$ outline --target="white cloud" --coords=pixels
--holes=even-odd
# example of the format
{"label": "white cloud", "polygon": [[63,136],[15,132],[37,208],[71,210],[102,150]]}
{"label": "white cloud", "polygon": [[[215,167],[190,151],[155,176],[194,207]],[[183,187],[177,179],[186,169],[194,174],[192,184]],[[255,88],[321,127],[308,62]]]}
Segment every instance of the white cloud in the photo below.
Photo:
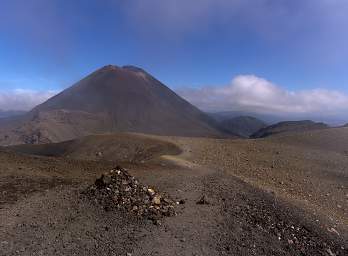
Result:
{"label": "white cloud", "polygon": [[0,109],[3,110],[29,110],[36,106],[37,105],[45,101],[49,98],[53,96],[58,92],[54,91],[39,91],[23,89],[17,89],[9,91],[4,91],[0,92]]}
{"label": "white cloud", "polygon": [[348,95],[338,91],[323,89],[318,89],[294,91],[289,91],[263,78],[252,75],[241,75],[234,78],[230,84],[226,86],[214,87],[205,87],[197,89],[179,89],[178,93],[192,103],[202,109],[208,111],[243,111],[267,114],[274,114],[286,116],[304,115],[311,116],[331,116],[348,117],[347,113],[348,107]]}

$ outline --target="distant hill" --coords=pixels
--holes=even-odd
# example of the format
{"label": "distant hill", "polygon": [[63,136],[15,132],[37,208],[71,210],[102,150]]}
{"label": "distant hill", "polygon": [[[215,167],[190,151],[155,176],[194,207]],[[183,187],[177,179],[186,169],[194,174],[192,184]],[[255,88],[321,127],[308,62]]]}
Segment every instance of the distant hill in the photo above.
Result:
{"label": "distant hill", "polygon": [[322,122],[330,125],[331,126],[340,126],[346,122],[346,120],[339,116],[328,116],[324,113],[315,113],[307,114],[309,113],[295,114],[288,114],[286,115],[274,113],[260,113],[256,111],[223,111],[219,112],[209,113],[210,116],[219,121],[236,117],[241,116],[251,116],[261,120],[268,124],[275,124],[281,122],[291,121],[306,120],[312,120],[315,122]]}
{"label": "distant hill", "polygon": [[267,127],[266,123],[256,118],[248,116],[241,116],[232,118],[228,119],[225,119],[220,122],[220,127],[226,131],[233,134],[237,134],[242,137],[248,137],[261,129]]}
{"label": "distant hill", "polygon": [[145,135],[124,133],[114,133],[116,134],[92,135],[58,143],[39,144],[39,145],[28,144],[11,146],[7,147],[7,150],[19,153],[33,155],[56,157],[63,157],[76,159],[117,161],[134,162],[138,162],[144,160],[148,160],[164,154],[179,154],[181,151],[178,147],[171,143],[159,140],[154,138],[150,138]]}
{"label": "distant hill", "polygon": [[67,89],[38,106],[24,116],[5,124],[0,127],[0,145],[49,143],[64,141],[91,134],[110,132],[136,132],[161,135],[196,136],[210,136],[217,137],[222,135],[215,121],[210,117],[180,97],[163,84],[142,69],[132,66],[117,67],[112,65],[108,65],[96,71]]}
{"label": "distant hill", "polygon": [[210,113],[208,114],[216,120],[220,122],[225,120],[234,118],[242,116],[248,116],[253,117],[262,121],[268,124],[272,124],[280,122],[289,120],[284,117],[268,114],[261,114],[256,112],[240,111],[221,111],[223,112],[218,112]]}
{"label": "distant hill", "polygon": [[0,108],[0,118],[5,118],[17,116],[22,115],[26,113],[25,111],[7,110],[1,110]]}
{"label": "distant hill", "polygon": [[323,123],[318,123],[308,120],[305,120],[301,121],[288,121],[282,122],[263,128],[251,135],[251,138],[262,138],[282,133],[297,132],[298,132],[323,129],[330,127],[329,126]]}

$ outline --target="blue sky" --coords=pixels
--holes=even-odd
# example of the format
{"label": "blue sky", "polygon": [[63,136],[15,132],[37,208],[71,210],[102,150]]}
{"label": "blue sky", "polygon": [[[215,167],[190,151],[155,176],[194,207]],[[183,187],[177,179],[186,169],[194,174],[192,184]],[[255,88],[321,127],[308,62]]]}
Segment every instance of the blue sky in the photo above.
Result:
{"label": "blue sky", "polygon": [[[38,95],[50,95],[65,88],[94,70],[107,64],[125,65],[130,64],[142,67],[173,89],[179,91],[192,101],[196,102],[192,95],[198,95],[203,90],[216,89],[229,87],[241,75],[248,77],[255,76],[290,94],[302,95],[304,91],[328,91],[330,97],[322,96],[329,101],[336,100],[332,93],[339,93],[341,101],[345,104],[345,98],[348,94],[348,0],[199,0],[193,1],[175,0],[102,0],[75,1],[55,0],[2,0],[0,11],[0,93],[8,95],[0,97],[0,108],[9,108],[11,104],[3,99],[11,99],[11,93],[18,97],[18,91],[30,93],[34,98]],[[216,110],[227,110],[231,105],[225,104]],[[235,101],[235,96],[230,95],[229,101]],[[314,107],[312,111],[320,111]],[[38,101],[44,99],[38,96]]]}

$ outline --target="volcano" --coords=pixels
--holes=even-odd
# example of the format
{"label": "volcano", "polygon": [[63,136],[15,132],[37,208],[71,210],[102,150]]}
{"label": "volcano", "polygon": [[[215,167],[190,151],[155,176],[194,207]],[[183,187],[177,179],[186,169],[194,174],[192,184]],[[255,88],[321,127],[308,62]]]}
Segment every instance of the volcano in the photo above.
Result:
{"label": "volcano", "polygon": [[13,125],[5,124],[7,128],[1,132],[0,142],[3,146],[23,143],[30,144],[58,142],[96,133],[133,132],[161,135],[217,137],[221,135],[217,125],[210,117],[183,99],[159,81],[142,69],[134,66],[128,66],[120,67],[112,65],[108,65],[94,72],[67,89],[34,108],[28,113],[16,120],[11,120]]}

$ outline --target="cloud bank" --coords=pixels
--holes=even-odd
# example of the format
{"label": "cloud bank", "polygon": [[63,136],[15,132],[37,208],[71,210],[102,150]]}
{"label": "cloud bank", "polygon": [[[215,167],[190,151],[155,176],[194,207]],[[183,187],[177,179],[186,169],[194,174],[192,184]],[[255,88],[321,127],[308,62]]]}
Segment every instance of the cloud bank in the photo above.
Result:
{"label": "cloud bank", "polygon": [[269,114],[287,117],[291,116],[326,117],[348,118],[348,95],[338,91],[323,89],[302,90],[296,91],[289,91],[263,78],[258,77],[254,75],[239,75],[233,79],[229,85],[214,87],[205,87],[194,89],[179,89],[178,93],[187,100],[205,111],[238,111],[251,112],[263,114]]}
{"label": "cloud bank", "polygon": [[[342,92],[333,90],[321,89],[290,91],[263,78],[253,75],[238,75],[228,84],[214,87],[208,86],[197,88],[191,88],[187,87],[176,90],[178,94],[204,111],[211,112],[229,111],[251,113],[265,115],[278,116],[279,120],[294,119],[313,119],[319,121],[326,121],[333,124],[342,124],[348,122],[348,95]],[[40,104],[58,93],[57,91],[41,91],[22,89],[16,89],[14,90],[4,91],[0,92],[0,110],[22,110],[27,111]]]}
{"label": "cloud bank", "polygon": [[44,102],[49,98],[53,96],[58,92],[54,91],[40,91],[21,89],[16,89],[9,91],[4,91],[0,92],[0,110],[22,110],[26,111],[31,109],[37,105]]}

